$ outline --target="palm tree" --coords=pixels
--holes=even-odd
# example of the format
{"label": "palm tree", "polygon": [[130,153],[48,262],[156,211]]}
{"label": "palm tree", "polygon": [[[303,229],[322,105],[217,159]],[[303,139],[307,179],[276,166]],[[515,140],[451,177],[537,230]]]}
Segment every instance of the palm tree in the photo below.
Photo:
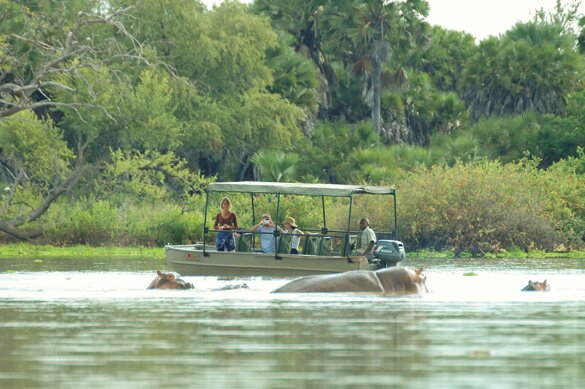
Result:
{"label": "palm tree", "polygon": [[355,74],[360,75],[363,81],[362,97],[371,109],[372,124],[378,135],[382,133],[381,100],[384,81],[398,87],[404,86],[407,81],[405,70],[394,60],[392,72],[388,72],[386,66],[390,65],[394,53],[399,51],[405,53],[426,39],[428,26],[422,19],[428,12],[428,3],[423,0],[414,0],[405,2],[378,0],[350,0],[339,3],[327,13],[326,24],[330,33],[328,42],[333,52],[341,54],[347,67]]}
{"label": "palm tree", "polygon": [[470,34],[463,32],[445,29],[439,26],[433,26],[430,33],[430,44],[426,47],[413,51],[408,62],[408,66],[430,75],[433,83],[439,90],[446,92],[457,92],[459,80],[465,62],[474,54],[476,49],[475,38]]}
{"label": "palm tree", "polygon": [[256,179],[261,179],[262,181],[279,182],[291,182],[295,180],[297,175],[297,165],[299,161],[299,157],[297,154],[289,153],[288,154],[281,151],[257,151],[250,160],[256,165],[255,173]]}
{"label": "palm tree", "polygon": [[528,23],[518,23],[504,35],[498,38],[491,38],[481,42],[476,53],[466,64],[462,77],[462,95],[469,108],[471,117],[475,120],[492,115],[518,115],[527,111],[560,114],[564,112],[568,95],[580,85],[583,76],[584,66],[583,59],[574,48],[574,36],[564,33],[561,24],[540,21],[536,20]]}
{"label": "palm tree", "polygon": [[252,6],[252,11],[268,16],[276,30],[283,30],[295,38],[294,47],[295,51],[313,62],[319,71],[322,104],[327,107],[330,103],[330,88],[336,82],[334,72],[330,64],[325,57],[323,49],[323,34],[320,28],[320,21],[324,9],[328,8],[330,3],[337,0],[256,0]]}
{"label": "palm tree", "polygon": [[279,35],[279,45],[276,49],[268,50],[267,59],[267,63],[273,71],[274,82],[269,90],[286,98],[289,102],[313,112],[317,110],[319,103],[318,93],[319,81],[318,71],[315,65],[308,59],[295,52],[291,43],[292,38],[289,34],[282,32]]}

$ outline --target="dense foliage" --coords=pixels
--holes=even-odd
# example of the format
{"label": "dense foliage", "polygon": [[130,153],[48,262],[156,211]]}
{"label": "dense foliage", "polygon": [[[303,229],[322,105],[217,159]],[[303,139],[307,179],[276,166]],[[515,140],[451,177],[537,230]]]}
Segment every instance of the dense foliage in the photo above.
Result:
{"label": "dense foliage", "polygon": [[584,177],[577,175],[572,171],[568,174],[558,174],[560,167],[546,171],[538,170],[535,165],[525,161],[517,164],[502,164],[498,162],[485,162],[468,164],[456,163],[453,167],[435,166],[429,169],[419,168],[410,173],[400,186],[401,191],[409,194],[407,199],[401,200],[402,233],[408,246],[441,249],[449,248],[459,253],[464,252],[478,253],[497,252],[515,247],[526,251],[530,249],[565,250],[569,247],[580,244],[585,234],[582,216],[573,214],[579,207],[566,206],[567,197],[573,199],[583,196],[581,187],[585,184]]}
{"label": "dense foliage", "polygon": [[[506,33],[477,43],[471,35],[427,24],[428,4],[425,0],[393,1],[369,0],[257,0],[249,6],[231,0],[209,10],[199,1],[117,0],[33,1],[0,1],[0,238],[71,244],[155,245],[201,239],[203,191],[209,181],[254,179],[316,182],[386,184],[398,186],[401,237],[411,249],[426,248],[478,253],[493,252],[514,248],[564,250],[585,245],[584,145],[585,141],[583,38],[585,23],[577,2],[538,12],[531,21],[514,25]],[[308,201],[285,210],[302,223],[317,224],[318,208]],[[248,218],[251,211],[242,207],[237,211]]]}

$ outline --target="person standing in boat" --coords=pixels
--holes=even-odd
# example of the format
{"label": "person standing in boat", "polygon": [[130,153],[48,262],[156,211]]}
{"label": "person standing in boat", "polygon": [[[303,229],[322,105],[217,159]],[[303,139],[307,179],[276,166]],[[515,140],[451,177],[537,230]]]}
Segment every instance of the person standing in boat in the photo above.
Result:
{"label": "person standing in boat", "polygon": [[238,227],[236,214],[231,211],[231,202],[228,197],[224,197],[221,201],[220,205],[221,207],[221,212],[216,215],[214,224],[214,228],[219,231],[216,237],[216,247],[217,251],[226,251],[230,252],[235,250],[235,243],[234,232]]}
{"label": "person standing in boat", "polygon": [[370,228],[369,224],[369,220],[366,218],[361,218],[359,225],[361,232],[359,243],[360,255],[363,255],[369,258],[373,257],[373,249],[377,239],[374,231]]}
{"label": "person standing in boat", "polygon": [[290,254],[299,254],[298,249],[300,241],[300,238],[303,233],[302,231],[298,229],[295,219],[291,217],[287,217],[283,224],[285,228],[285,233],[292,236],[291,241],[291,247]]}
{"label": "person standing in boat", "polygon": [[274,233],[277,229],[280,233],[284,233],[284,230],[280,227],[276,226],[272,220],[270,214],[262,214],[261,222],[251,227],[250,231],[255,233],[256,232],[260,233],[260,237],[262,249],[262,253],[276,253],[276,238]]}

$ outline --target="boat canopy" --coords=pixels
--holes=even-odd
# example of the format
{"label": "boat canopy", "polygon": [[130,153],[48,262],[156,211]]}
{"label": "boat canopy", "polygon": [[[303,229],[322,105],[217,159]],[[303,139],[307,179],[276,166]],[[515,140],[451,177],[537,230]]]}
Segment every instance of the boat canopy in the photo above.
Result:
{"label": "boat canopy", "polygon": [[349,185],[327,184],[293,183],[271,182],[244,181],[240,182],[217,182],[209,184],[208,191],[217,192],[228,192],[249,193],[292,194],[314,196],[350,197],[357,194],[395,195],[395,189],[391,187]]}

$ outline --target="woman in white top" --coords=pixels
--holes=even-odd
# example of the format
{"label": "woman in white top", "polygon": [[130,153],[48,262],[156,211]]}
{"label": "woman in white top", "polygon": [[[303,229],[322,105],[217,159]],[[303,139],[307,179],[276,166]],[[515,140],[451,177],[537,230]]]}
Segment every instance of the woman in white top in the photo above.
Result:
{"label": "woman in white top", "polygon": [[285,228],[285,233],[292,235],[291,243],[291,247],[290,254],[299,254],[298,249],[300,241],[300,236],[304,233],[298,229],[295,219],[291,217],[287,217],[283,224]]}

